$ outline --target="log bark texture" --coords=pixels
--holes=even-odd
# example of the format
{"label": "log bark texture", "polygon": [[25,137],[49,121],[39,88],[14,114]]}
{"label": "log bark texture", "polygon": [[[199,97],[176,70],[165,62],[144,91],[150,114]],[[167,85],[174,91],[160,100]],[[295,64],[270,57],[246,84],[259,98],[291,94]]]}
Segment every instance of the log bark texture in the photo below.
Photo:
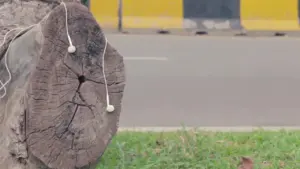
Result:
{"label": "log bark texture", "polygon": [[[111,102],[115,107],[115,111],[111,113],[105,112],[106,102],[105,88],[102,70],[102,55],[104,51],[105,37],[100,27],[86,7],[78,3],[67,3],[69,32],[77,51],[73,54],[67,53],[68,43],[65,24],[65,10],[63,6],[56,3],[41,0],[33,3],[41,3],[45,6],[40,18],[29,12],[27,22],[19,24],[19,20],[9,22],[1,17],[4,2],[0,0],[0,25],[7,28],[6,33],[15,23],[26,26],[39,23],[33,27],[23,32],[21,36],[11,42],[9,50],[8,45],[15,33],[8,38],[5,44],[0,50],[1,62],[0,67],[0,80],[5,82],[8,78],[8,74],[4,64],[5,60],[4,55],[8,50],[7,61],[12,74],[12,80],[9,84],[6,97],[0,100],[0,169],[75,169],[94,168],[110,141],[117,131],[123,93],[125,85],[125,71],[122,57],[109,43],[105,53],[105,70]],[[42,22],[38,23],[43,17],[47,15],[47,11],[51,12],[47,19]],[[22,3],[27,3],[27,0],[23,0]]]}
{"label": "log bark texture", "polygon": [[[0,0],[0,43],[2,42],[5,34],[11,30],[18,27],[27,27],[31,25],[39,23],[47,14],[60,4],[61,0]],[[4,52],[1,49],[7,49],[7,45],[15,34],[16,34],[14,30],[7,38],[4,45],[3,44],[3,48],[0,49],[0,54]],[[80,0],[64,0],[64,2],[75,2],[79,4]]]}

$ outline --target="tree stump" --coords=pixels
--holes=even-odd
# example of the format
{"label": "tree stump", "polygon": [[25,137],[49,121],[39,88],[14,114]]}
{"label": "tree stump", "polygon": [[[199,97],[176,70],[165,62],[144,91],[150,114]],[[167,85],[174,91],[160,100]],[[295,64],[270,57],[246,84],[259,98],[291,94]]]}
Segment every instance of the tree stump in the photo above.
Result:
{"label": "tree stump", "polygon": [[[4,83],[8,78],[8,73],[4,65],[5,61],[4,54],[8,51],[7,62],[12,75],[12,79],[7,88],[7,95],[0,102],[0,169],[73,169],[94,168],[110,141],[117,131],[123,93],[125,85],[125,70],[122,56],[108,43],[105,55],[105,72],[111,104],[115,105],[115,111],[110,113],[106,112],[106,97],[104,81],[102,70],[102,59],[105,43],[105,37],[100,27],[86,7],[78,3],[67,3],[69,32],[73,42],[77,49],[73,55],[66,52],[69,45],[66,32],[65,21],[65,10],[63,6],[56,3],[51,3],[52,7],[46,2],[38,2],[44,5],[44,11],[52,10],[48,18],[39,23],[42,18],[37,19],[34,14],[28,16],[36,19],[27,19],[27,23],[19,24],[27,26],[38,22],[38,24],[22,33],[23,34],[14,40],[13,36],[9,36],[3,47],[0,48],[0,78]],[[1,18],[0,27],[6,27],[8,31],[13,27],[11,23],[3,25],[5,19]],[[0,16],[3,14],[0,7]],[[3,28],[0,35],[4,33]],[[44,12],[43,17],[48,13]],[[0,41],[4,38],[0,36]]]}

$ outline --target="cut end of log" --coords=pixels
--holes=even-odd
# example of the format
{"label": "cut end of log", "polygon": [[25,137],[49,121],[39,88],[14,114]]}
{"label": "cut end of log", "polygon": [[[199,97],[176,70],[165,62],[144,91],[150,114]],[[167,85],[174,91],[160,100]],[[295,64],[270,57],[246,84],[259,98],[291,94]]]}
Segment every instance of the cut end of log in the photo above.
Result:
{"label": "cut end of log", "polygon": [[[17,69],[21,71],[12,71],[20,74],[13,74],[13,80],[12,84],[23,84],[23,95],[18,96],[19,100],[24,99],[22,106],[19,106],[20,110],[13,110],[20,113],[18,115],[3,119],[7,122],[12,119],[24,119],[16,122],[8,130],[13,130],[12,135],[10,139],[16,141],[23,140],[21,145],[26,148],[22,151],[26,153],[20,156],[19,149],[14,149],[19,145],[12,145],[9,157],[18,165],[31,166],[32,169],[41,167],[71,169],[88,167],[96,163],[104,152],[106,148],[117,131],[125,82],[125,73],[123,60],[121,55],[108,43],[105,55],[105,70],[110,98],[111,103],[114,105],[114,109],[110,114],[106,110],[106,91],[102,71],[102,58],[105,41],[104,35],[100,27],[86,7],[77,3],[67,3],[69,32],[75,49],[68,49],[69,45],[65,25],[65,13],[63,5],[55,8],[46,21],[39,25],[42,30],[42,40],[40,47],[36,47],[37,52],[20,57],[16,57],[15,62],[21,62],[25,66]],[[18,38],[13,44],[20,43],[22,38]],[[9,50],[19,49],[21,53],[23,51],[16,46]],[[33,37],[25,33],[23,37]],[[8,96],[8,100],[11,100],[11,91]],[[25,65],[22,59],[28,60]],[[37,43],[35,38],[31,44]],[[33,67],[31,70],[26,67]],[[12,51],[9,55],[13,55]],[[0,167],[4,166],[4,162]]]}

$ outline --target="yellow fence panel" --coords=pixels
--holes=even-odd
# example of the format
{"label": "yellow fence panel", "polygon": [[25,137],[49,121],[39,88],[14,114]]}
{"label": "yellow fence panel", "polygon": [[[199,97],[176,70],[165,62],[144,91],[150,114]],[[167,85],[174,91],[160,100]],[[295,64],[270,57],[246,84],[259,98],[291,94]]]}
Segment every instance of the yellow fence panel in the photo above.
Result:
{"label": "yellow fence panel", "polygon": [[118,22],[118,1],[116,0],[90,0],[90,9],[95,18],[102,28],[117,28]]}
{"label": "yellow fence panel", "polygon": [[183,20],[183,0],[123,0],[123,27],[126,28],[182,28]]}
{"label": "yellow fence panel", "polygon": [[298,0],[241,0],[241,21],[244,28],[248,30],[299,30],[298,17]]}

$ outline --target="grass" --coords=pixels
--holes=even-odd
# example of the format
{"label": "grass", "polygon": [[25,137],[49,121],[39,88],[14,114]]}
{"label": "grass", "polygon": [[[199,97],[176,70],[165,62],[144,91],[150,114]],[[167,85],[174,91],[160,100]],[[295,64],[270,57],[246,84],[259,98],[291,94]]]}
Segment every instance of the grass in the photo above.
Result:
{"label": "grass", "polygon": [[150,132],[146,133],[138,132],[121,132],[116,135],[98,165],[97,169],[237,169],[242,156],[246,156],[253,159],[255,168],[264,169],[295,169],[300,168],[300,131],[282,131],[278,132],[258,131],[242,133],[191,131],[180,131],[176,132],[168,132],[164,133]]}

